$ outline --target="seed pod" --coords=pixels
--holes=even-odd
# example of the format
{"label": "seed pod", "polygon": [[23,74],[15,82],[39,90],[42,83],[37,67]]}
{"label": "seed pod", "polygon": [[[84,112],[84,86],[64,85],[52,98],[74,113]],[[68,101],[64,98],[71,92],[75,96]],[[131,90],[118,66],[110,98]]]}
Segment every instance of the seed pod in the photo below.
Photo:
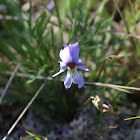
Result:
{"label": "seed pod", "polygon": [[106,60],[110,61],[109,62],[113,61],[114,63],[114,61],[123,65],[127,65],[128,61],[128,58],[125,56],[121,54],[117,54],[119,55],[112,55],[107,57]]}
{"label": "seed pod", "polygon": [[112,115],[119,119],[119,117],[113,109],[112,105],[106,101],[106,100],[102,98],[97,95],[96,95],[94,99],[93,101],[92,99],[92,102],[97,109],[101,111]]}

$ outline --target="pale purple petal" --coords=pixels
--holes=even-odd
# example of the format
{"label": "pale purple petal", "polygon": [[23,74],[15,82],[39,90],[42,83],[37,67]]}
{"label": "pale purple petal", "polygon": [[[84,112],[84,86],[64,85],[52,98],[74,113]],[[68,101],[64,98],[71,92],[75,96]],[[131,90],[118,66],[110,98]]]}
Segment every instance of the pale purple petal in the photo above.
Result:
{"label": "pale purple petal", "polygon": [[67,47],[67,45],[62,45],[65,47]]}
{"label": "pale purple petal", "polygon": [[67,64],[61,61],[59,61],[60,65],[60,69],[65,71],[67,67]]}
{"label": "pale purple petal", "polygon": [[67,72],[67,74],[64,81],[64,85],[66,89],[70,88],[70,87],[72,83],[72,74],[70,68]]}
{"label": "pale purple petal", "polygon": [[81,60],[80,59],[74,64],[79,68],[83,70],[88,71],[89,71]]}
{"label": "pale purple petal", "polygon": [[60,64],[60,71],[52,76],[53,77],[54,77],[60,74],[66,70],[67,66],[67,64],[61,61],[59,62]]}
{"label": "pale purple petal", "polygon": [[54,77],[62,73],[63,72],[65,71],[60,69],[61,70],[52,76],[53,77]]}
{"label": "pale purple petal", "polygon": [[73,83],[78,84],[78,88],[81,88],[84,84],[84,79],[80,73],[78,72],[76,68],[75,68],[72,74],[72,77]]}
{"label": "pale purple petal", "polygon": [[77,62],[79,58],[79,45],[77,41],[76,43],[72,45],[70,44],[69,46],[70,54],[72,58],[72,62]]}
{"label": "pale purple petal", "polygon": [[51,9],[52,11],[55,5],[54,0],[51,0],[49,4],[47,5],[47,9],[51,11]]}
{"label": "pale purple petal", "polygon": [[79,46],[78,42],[72,45],[70,43],[69,46],[65,45],[63,45],[64,47],[64,49],[61,49],[59,55],[62,61],[68,64],[70,62],[77,62],[79,57]]}
{"label": "pale purple petal", "polygon": [[72,57],[69,50],[69,46],[65,46],[64,49],[61,49],[59,55],[62,61],[68,64],[70,62],[72,62]]}

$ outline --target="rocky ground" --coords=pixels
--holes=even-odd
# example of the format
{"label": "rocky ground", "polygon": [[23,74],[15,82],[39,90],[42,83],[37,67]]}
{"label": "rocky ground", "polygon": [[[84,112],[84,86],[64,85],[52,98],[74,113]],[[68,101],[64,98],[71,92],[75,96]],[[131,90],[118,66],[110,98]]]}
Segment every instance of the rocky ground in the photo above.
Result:
{"label": "rocky ground", "polygon": [[[131,120],[127,121],[121,121],[125,118],[129,117],[136,116],[136,114],[131,112],[133,112],[133,111],[129,109],[124,108],[123,107],[121,112],[119,115],[121,119],[118,119],[113,116],[109,115],[103,114],[103,117],[102,122],[99,122],[99,118],[102,116],[100,112],[94,107],[93,106],[91,107],[88,103],[82,110],[79,114],[78,117],[69,123],[61,124],[54,122],[46,117],[45,116],[41,116],[35,115],[34,111],[30,110],[26,114],[22,119],[8,138],[8,140],[19,140],[21,136],[27,136],[26,130],[27,131],[28,131],[38,135],[42,135],[46,136],[49,140],[140,140],[140,119]],[[13,118],[7,120],[3,114],[0,114],[0,139],[2,139],[5,134],[14,121]],[[114,125],[118,124],[118,128],[108,128],[108,126],[116,126]],[[100,134],[99,136],[99,132],[100,130]],[[99,129],[100,127],[101,126],[101,129]]]}

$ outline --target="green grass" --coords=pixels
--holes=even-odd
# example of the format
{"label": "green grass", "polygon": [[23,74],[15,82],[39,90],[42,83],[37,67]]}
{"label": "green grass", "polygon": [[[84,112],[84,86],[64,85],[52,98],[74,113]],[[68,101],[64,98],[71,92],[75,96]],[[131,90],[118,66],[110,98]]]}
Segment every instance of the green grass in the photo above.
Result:
{"label": "green grass", "polygon": [[[131,70],[129,66],[122,67],[121,64],[114,62],[108,62],[105,67],[100,76],[98,82],[123,85],[129,85],[138,79],[139,79],[139,70],[135,69],[137,63],[132,57],[140,58],[140,49],[138,39],[130,38],[123,36],[114,35],[106,30],[117,30],[114,26],[114,14],[118,11],[127,30],[127,33],[130,33],[130,29],[134,24],[135,30],[134,34],[138,35],[136,27],[138,16],[136,11],[134,11],[133,4],[130,0],[129,1],[130,6],[125,9],[126,14],[123,14],[115,0],[113,0],[117,8],[114,13],[111,14],[107,12],[106,5],[107,1],[97,1],[99,2],[88,0],[71,0],[73,1],[62,0],[62,2],[55,0],[55,6],[52,12],[46,12],[45,5],[40,4],[44,9],[39,17],[36,21],[32,21],[33,16],[32,11],[33,6],[31,0],[30,1],[30,9],[26,12],[21,11],[18,1],[12,2],[6,0],[0,2],[0,3],[5,5],[10,10],[3,14],[21,17],[28,20],[21,21],[7,20],[3,19],[0,25],[1,26],[0,43],[0,54],[2,59],[0,61],[0,70],[9,71],[13,71],[13,69],[17,63],[21,63],[20,73],[33,74],[34,76],[28,79],[24,78],[15,77],[12,82],[9,88],[10,95],[6,95],[3,100],[3,104],[13,104],[19,101],[23,105],[27,104],[32,96],[41,84],[42,80],[36,80],[36,77],[40,75],[50,77],[58,71],[59,71],[59,66],[58,61],[60,60],[59,56],[59,52],[63,44],[72,44],[78,41],[80,46],[80,58],[89,69],[91,71],[82,73],[86,81],[93,82],[95,81],[105,58],[111,55],[125,54],[128,58],[128,63],[134,66]],[[110,99],[113,104],[117,104],[118,99],[120,94],[124,94],[120,96],[125,96],[125,93],[121,93],[110,89],[92,86],[88,86],[85,88],[78,90],[76,85],[72,85],[71,89],[65,90],[63,83],[55,81],[48,81],[40,96],[39,95],[36,101],[37,104],[33,104],[33,108],[39,113],[47,114],[50,117],[58,121],[71,121],[77,113],[77,111],[81,106],[81,102],[79,99],[87,98],[85,92],[86,88],[90,89],[88,95],[94,94],[96,90],[100,90],[101,92],[105,92],[105,90],[110,93]],[[9,77],[9,76],[0,74],[0,86],[3,90]],[[58,77],[64,80],[66,73],[66,71]],[[101,135],[101,121],[102,117],[100,115],[100,128],[99,132]],[[127,17],[132,11],[132,18]],[[130,47],[127,46],[126,41],[129,41]],[[55,18],[57,20],[51,20]]]}

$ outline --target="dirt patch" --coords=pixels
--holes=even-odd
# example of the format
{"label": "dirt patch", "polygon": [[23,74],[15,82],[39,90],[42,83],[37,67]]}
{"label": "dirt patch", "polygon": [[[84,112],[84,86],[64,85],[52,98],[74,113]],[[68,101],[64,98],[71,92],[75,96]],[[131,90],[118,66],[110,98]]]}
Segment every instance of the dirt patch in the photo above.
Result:
{"label": "dirt patch", "polygon": [[[137,115],[131,110],[127,108],[123,108],[120,114],[119,115],[121,119],[118,119],[113,116],[109,115],[102,114],[94,107],[89,104],[82,109],[83,110],[79,113],[78,117],[69,123],[62,124],[55,122],[51,120],[45,116],[40,115],[42,116],[35,115],[34,111],[28,111],[26,115],[22,119],[8,138],[8,140],[17,140],[22,136],[27,136],[26,131],[32,132],[33,133],[37,135],[42,135],[46,136],[49,140],[100,140],[98,139],[105,140],[140,140],[140,119],[131,120],[127,121],[121,121],[125,118]],[[0,113],[0,122],[1,126],[0,127],[1,131],[0,135],[0,139],[2,139],[12,124],[14,119],[12,118],[9,120],[5,120],[4,115]],[[108,126],[116,126],[118,123],[118,127],[114,129],[115,128],[108,128]],[[102,117],[102,122],[98,119]]]}

